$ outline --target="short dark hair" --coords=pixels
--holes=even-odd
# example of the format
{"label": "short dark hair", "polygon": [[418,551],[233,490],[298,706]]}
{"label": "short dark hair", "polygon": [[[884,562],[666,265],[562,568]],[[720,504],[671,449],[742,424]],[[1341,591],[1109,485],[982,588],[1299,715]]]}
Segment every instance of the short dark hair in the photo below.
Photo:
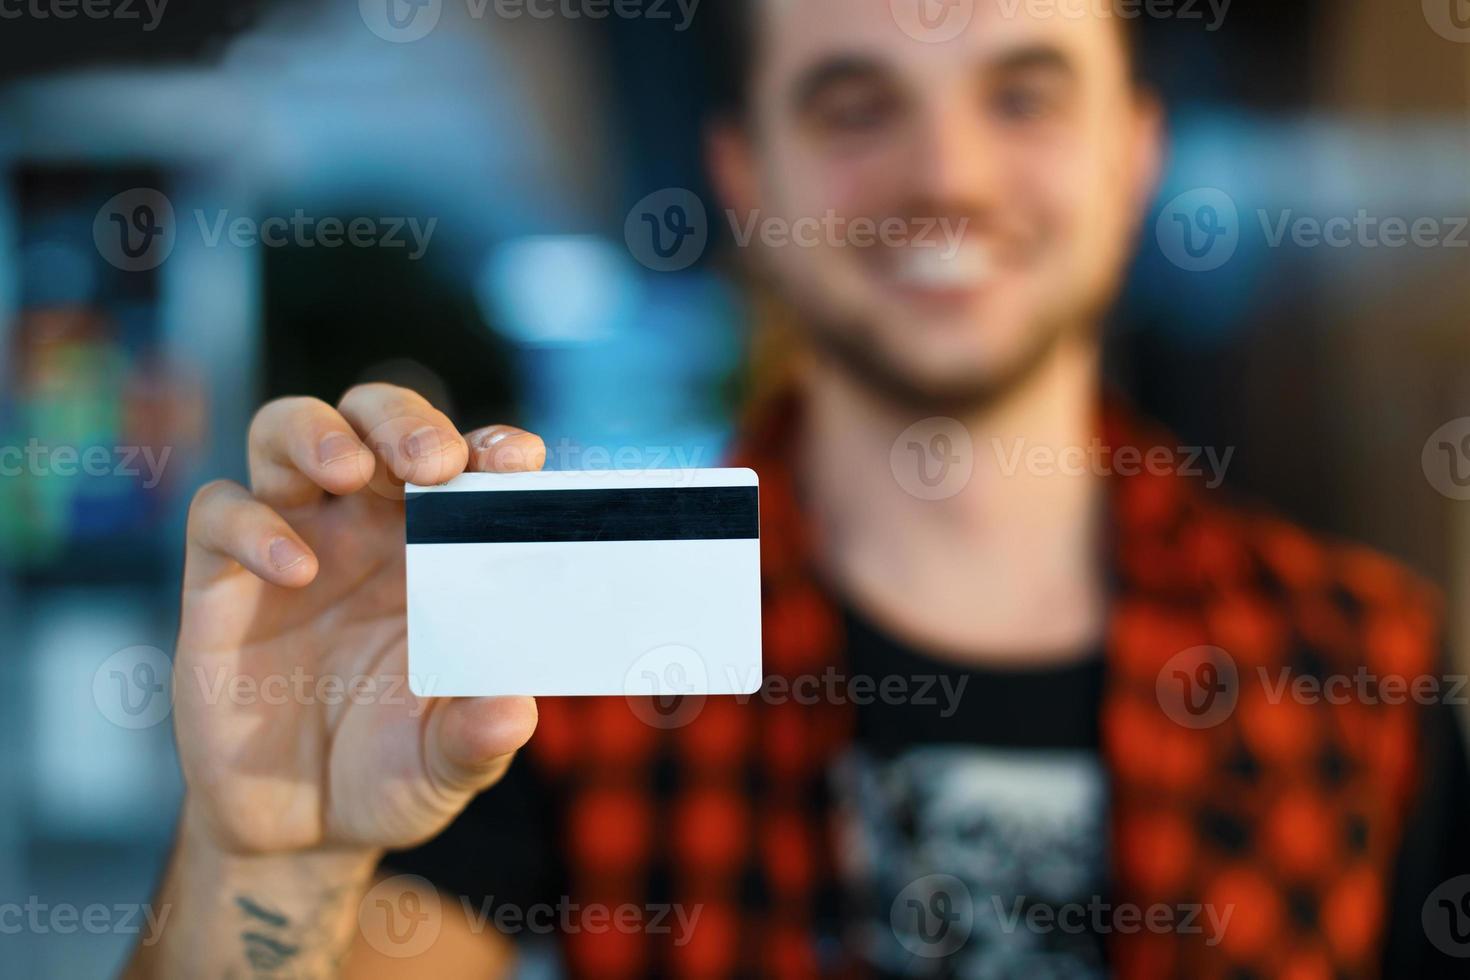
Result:
{"label": "short dark hair", "polygon": [[[754,68],[758,6],[764,0],[706,0],[697,17],[696,29],[699,33],[705,57],[710,105],[716,116],[737,117],[743,115],[748,107],[749,86]],[[1118,17],[1117,21],[1132,75],[1137,82],[1144,78],[1143,61],[1142,18]]]}

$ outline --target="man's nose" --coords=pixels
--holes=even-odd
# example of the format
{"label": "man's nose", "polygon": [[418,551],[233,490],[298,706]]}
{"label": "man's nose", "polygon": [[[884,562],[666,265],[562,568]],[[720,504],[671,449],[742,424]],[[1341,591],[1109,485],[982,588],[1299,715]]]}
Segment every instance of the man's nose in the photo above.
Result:
{"label": "man's nose", "polygon": [[993,203],[999,190],[1001,163],[999,148],[993,135],[987,129],[977,107],[963,98],[931,102],[922,116],[914,146],[912,168],[915,195],[938,209],[981,209]]}

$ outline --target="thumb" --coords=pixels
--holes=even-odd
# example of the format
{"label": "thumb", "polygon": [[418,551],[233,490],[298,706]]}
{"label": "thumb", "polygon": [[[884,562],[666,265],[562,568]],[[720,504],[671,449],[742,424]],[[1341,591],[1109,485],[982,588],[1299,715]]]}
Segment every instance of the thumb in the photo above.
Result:
{"label": "thumb", "polygon": [[506,771],[516,751],[528,741],[536,727],[538,715],[535,699],[528,697],[491,697],[487,698],[441,699],[431,716],[425,732],[425,762],[432,784],[451,795],[473,795],[497,782]]}

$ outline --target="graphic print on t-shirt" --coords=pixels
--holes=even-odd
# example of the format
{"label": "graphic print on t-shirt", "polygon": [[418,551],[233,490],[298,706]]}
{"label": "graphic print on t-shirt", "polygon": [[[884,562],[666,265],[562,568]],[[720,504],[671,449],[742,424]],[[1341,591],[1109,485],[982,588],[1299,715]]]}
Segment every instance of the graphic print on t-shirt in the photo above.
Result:
{"label": "graphic print on t-shirt", "polygon": [[[991,978],[1083,978],[1104,976],[1100,938],[1088,922],[1088,910],[1101,900],[1105,886],[1105,781],[1095,753],[1084,751],[1023,751],[966,745],[934,745],[882,759],[860,749],[852,751],[834,773],[842,836],[838,850],[854,906],[852,946],[875,970],[893,976]],[[1037,915],[1037,906],[1050,906],[1050,913]]]}

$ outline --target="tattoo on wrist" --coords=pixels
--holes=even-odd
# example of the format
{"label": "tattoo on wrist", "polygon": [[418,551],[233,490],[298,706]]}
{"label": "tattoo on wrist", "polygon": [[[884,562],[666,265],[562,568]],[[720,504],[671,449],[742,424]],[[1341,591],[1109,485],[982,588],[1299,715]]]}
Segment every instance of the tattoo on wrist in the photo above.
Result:
{"label": "tattoo on wrist", "polygon": [[254,970],[264,973],[273,973],[288,965],[300,952],[300,947],[285,941],[283,937],[291,924],[286,916],[270,909],[247,896],[239,895],[236,899],[236,905],[244,915],[247,925],[241,935],[247,959]]}

